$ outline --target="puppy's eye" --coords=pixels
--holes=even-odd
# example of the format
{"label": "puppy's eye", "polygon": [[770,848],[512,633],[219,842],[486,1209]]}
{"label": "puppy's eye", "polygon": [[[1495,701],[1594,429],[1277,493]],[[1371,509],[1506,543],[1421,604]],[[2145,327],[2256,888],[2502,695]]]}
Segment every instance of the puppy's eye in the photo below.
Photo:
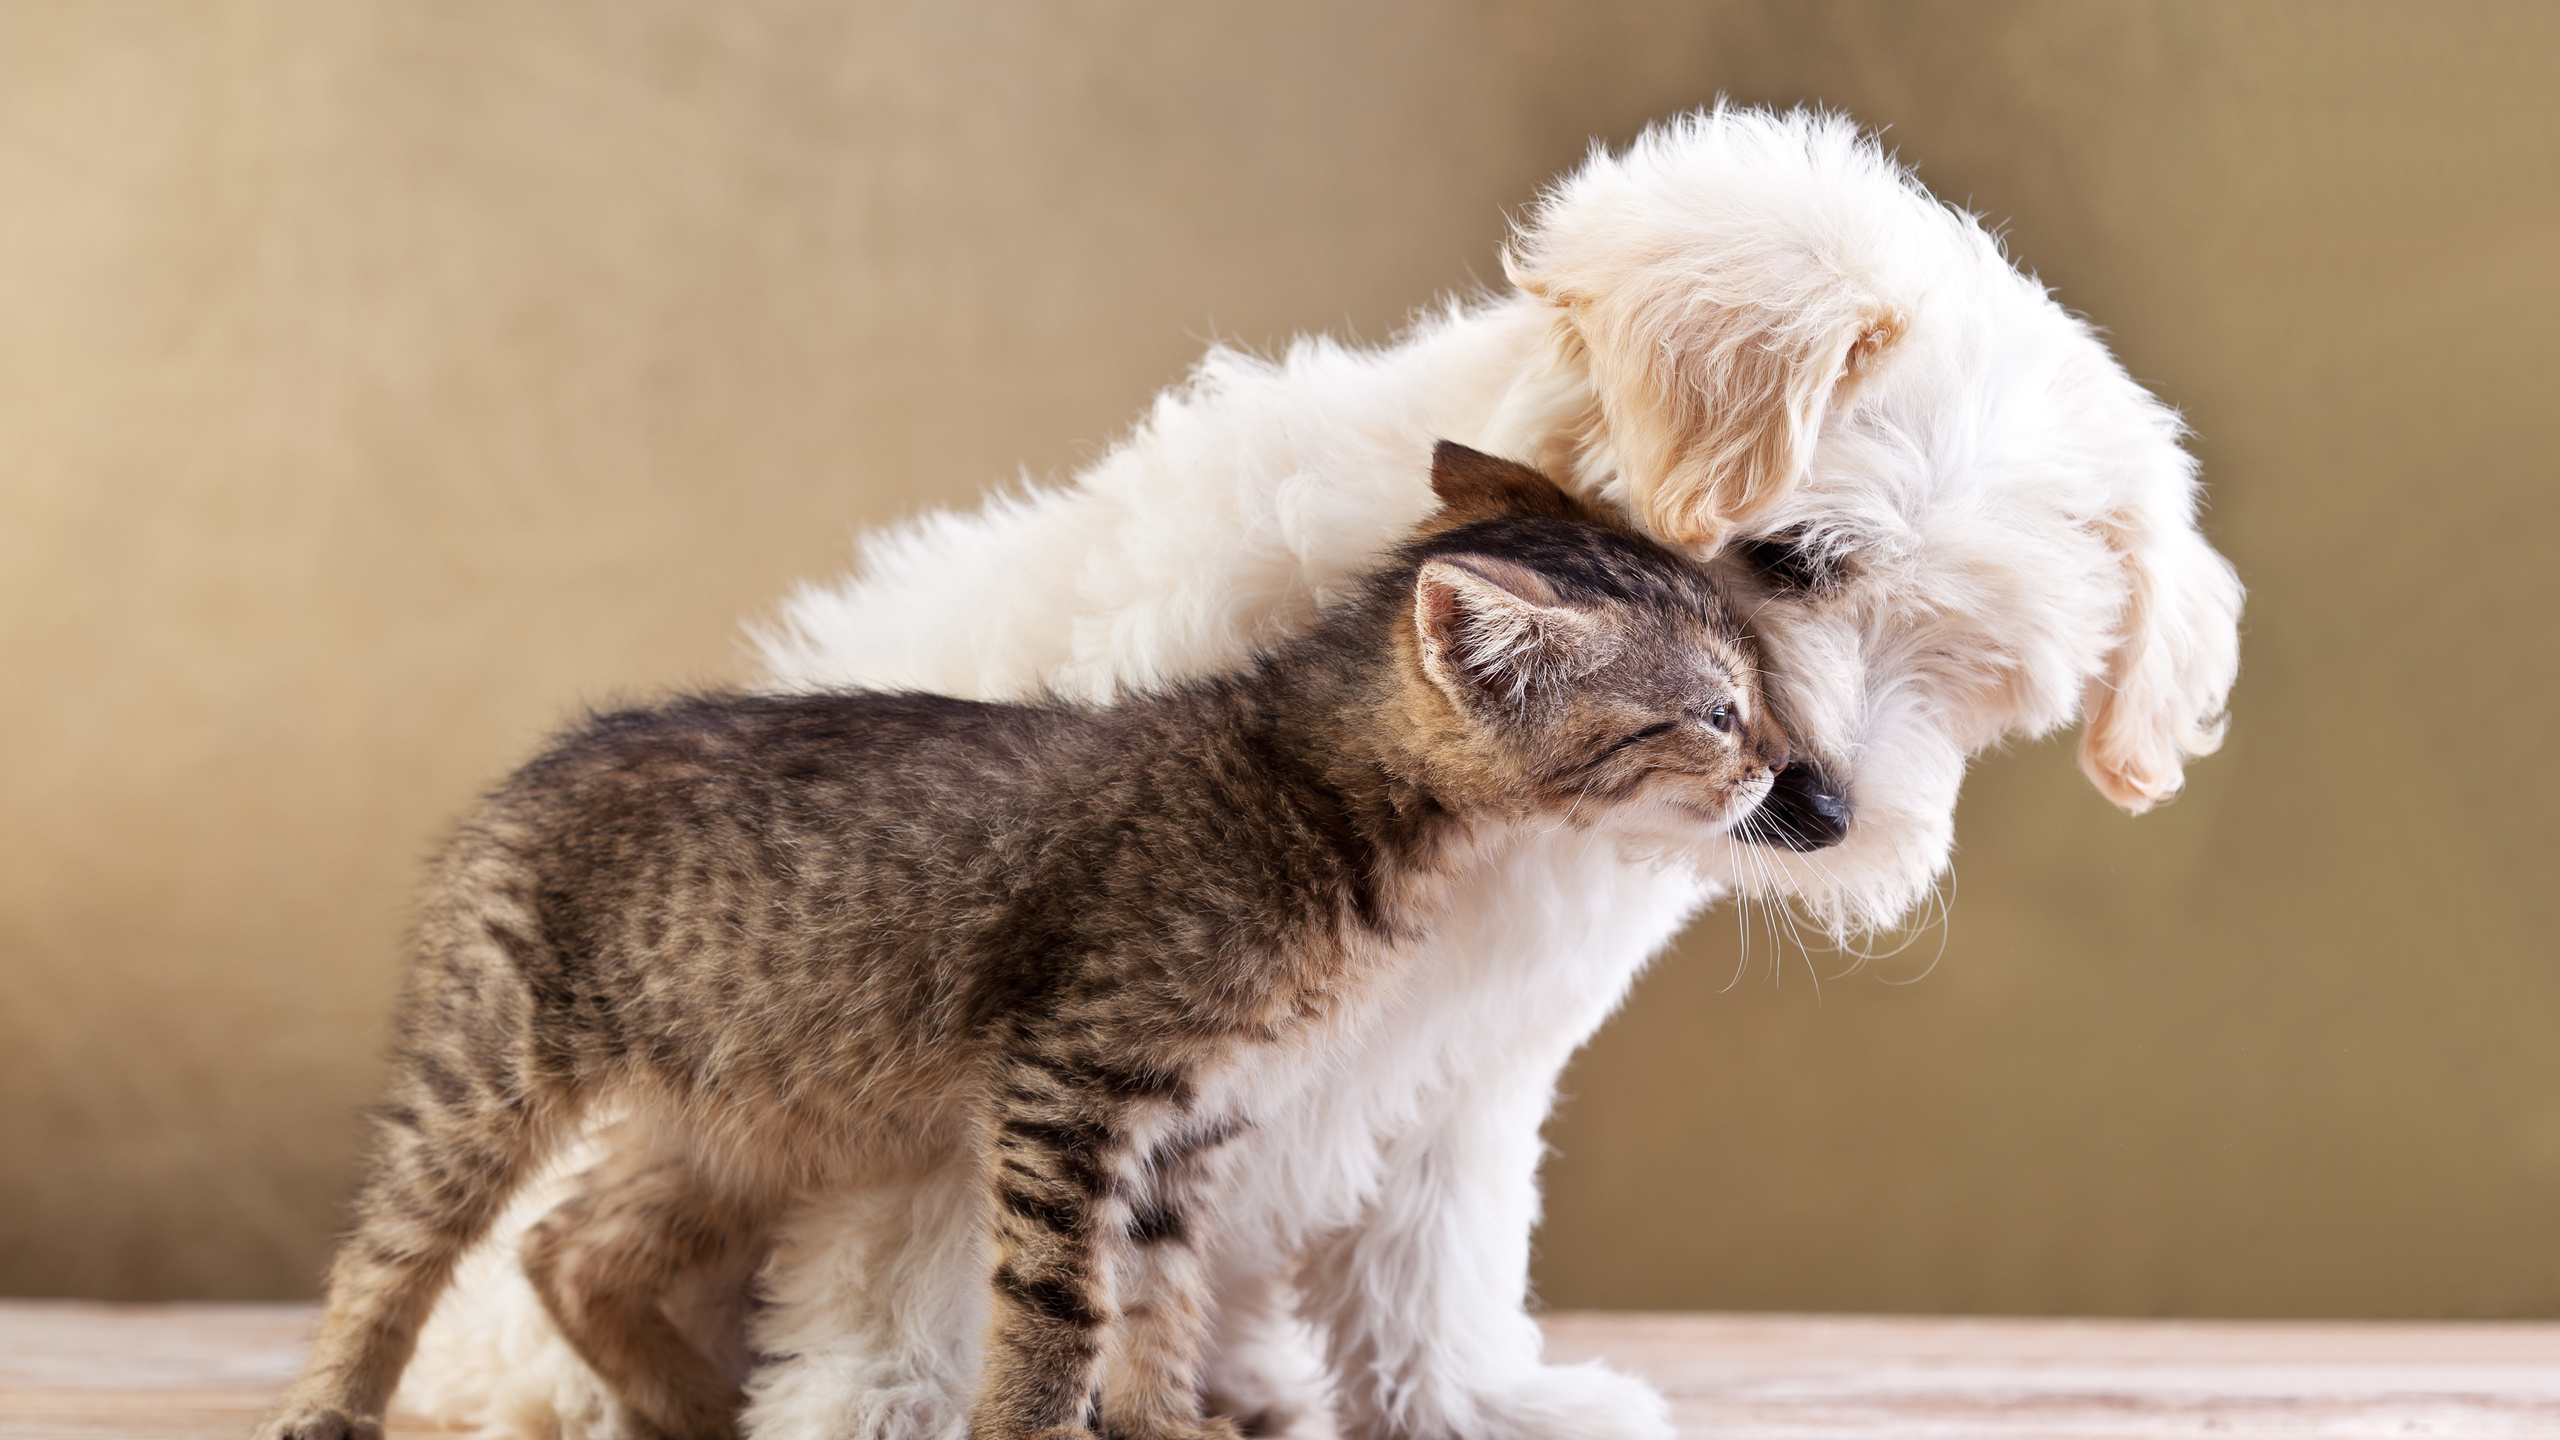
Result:
{"label": "puppy's eye", "polygon": [[1804,545],[1799,536],[1782,534],[1743,542],[1740,548],[1743,556],[1765,582],[1778,589],[1815,592],[1828,588],[1835,578],[1826,559]]}

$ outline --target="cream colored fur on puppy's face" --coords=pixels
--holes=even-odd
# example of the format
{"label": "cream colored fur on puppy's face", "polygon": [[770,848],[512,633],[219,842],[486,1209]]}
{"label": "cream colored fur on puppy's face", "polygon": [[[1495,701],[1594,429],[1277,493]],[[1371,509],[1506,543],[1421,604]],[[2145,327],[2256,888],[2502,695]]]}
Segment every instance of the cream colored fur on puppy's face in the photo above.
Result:
{"label": "cream colored fur on puppy's face", "polygon": [[[1531,463],[1716,566],[1758,646],[1767,694],[1795,761],[1779,788],[1820,775],[1848,810],[1839,844],[1807,851],[1718,840],[1675,857],[1540,833],[1482,857],[1470,906],[1406,992],[1321,1075],[1269,1075],[1271,1122],[1236,1150],[1233,1236],[1217,1256],[1212,1399],[1299,1440],[1668,1440],[1660,1398],[1605,1369],[1545,1366],[1524,1302],[1542,1125],[1562,1066],[1697,909],[1739,889],[1788,899],[1839,932],[1901,920],[1945,871],[1964,764],[1982,746],[2086,719],[2081,766],[2108,797],[2136,812],[2176,792],[2186,759],[2212,749],[2235,666],[2239,584],[2195,528],[2196,482],[2175,415],[2126,376],[2095,336],[2010,265],[1978,222],[1940,205],[1844,120],[1723,110],[1662,125],[1622,156],[1599,153],[1532,209],[1507,258],[1513,292],[1447,310],[1377,350],[1306,338],[1272,361],[1218,348],[1122,442],[1071,481],[873,536],[855,577],[794,595],[760,641],[776,689],[848,683],[1003,698],[1048,689],[1091,698],[1229,667],[1269,636],[1293,632],[1432,507],[1426,460],[1439,437]],[[834,1198],[782,1226],[754,1348],[779,1356],[749,1380],[748,1434],[809,1440],[959,1437],[975,1366],[984,1248],[972,1218],[951,1208],[970,1163],[959,1149],[920,1162],[916,1178]],[[532,1432],[609,1433],[615,1421],[503,1256],[482,1256],[431,1326],[406,1392],[433,1413]],[[536,1196],[507,1221],[518,1232],[542,1211]]]}
{"label": "cream colored fur on puppy's face", "polygon": [[2215,749],[2236,664],[2237,577],[2195,530],[2196,485],[2177,416],[2131,381],[2089,330],[2011,266],[1978,221],[1940,205],[1842,121],[1727,113],[1690,118],[1649,133],[1624,157],[1599,156],[1540,203],[1507,259],[1513,281],[1550,305],[1547,347],[1562,394],[1598,412],[1549,436],[1574,447],[1578,478],[1630,506],[1658,536],[1720,558],[1765,644],[1775,697],[1802,759],[1838,779],[1854,817],[1838,849],[1744,856],[1737,879],[1793,896],[1836,933],[1897,922],[1946,864],[1957,788],[1969,755],[2004,738],[2045,734],[2086,710],[2082,768],[2107,797],[2137,814],[2177,791],[2185,759]]}

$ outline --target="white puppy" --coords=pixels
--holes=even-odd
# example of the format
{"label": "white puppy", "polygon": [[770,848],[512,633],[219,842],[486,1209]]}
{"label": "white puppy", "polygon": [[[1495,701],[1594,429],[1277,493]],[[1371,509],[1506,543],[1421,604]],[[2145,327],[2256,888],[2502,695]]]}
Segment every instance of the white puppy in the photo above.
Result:
{"label": "white puppy", "polygon": [[[1967,216],[1943,207],[1841,119],[1722,110],[1659,126],[1622,155],[1598,154],[1539,203],[1506,260],[1514,293],[1448,311],[1381,351],[1302,339],[1277,364],[1218,349],[1132,435],[1067,487],[927,519],[869,542],[858,577],[796,595],[762,644],[775,686],[906,686],[983,697],[1051,689],[1087,697],[1225,666],[1297,624],[1431,507],[1426,459],[1440,437],[1530,461],[1722,567],[1753,624],[1797,755],[1750,843],[1674,857],[1623,854],[1566,834],[1527,841],[1484,865],[1472,917],[1339,1073],[1295,1096],[1286,1121],[1238,1141],[1236,1228],[1213,1258],[1221,1278],[1214,1402],[1271,1430],[1433,1440],[1667,1436],[1664,1406],[1644,1385],[1596,1367],[1546,1367],[1524,1301],[1540,1137],[1559,1071],[1692,913],[1736,889],[1785,898],[1839,934],[1898,920],[1946,865],[1964,765],[1982,746],[2085,719],[2081,766],[2107,796],[2137,813],[2177,790],[2185,758],[2212,750],[2235,667],[2239,583],[2195,528],[2196,485],[2177,422]],[[970,1156],[957,1141],[946,1160],[796,1218],[766,1268],[746,1431],[773,1440],[963,1435],[985,1274]],[[512,1264],[514,1237],[545,1205],[535,1194],[482,1249],[430,1328],[404,1398],[434,1414],[528,1434],[611,1432],[614,1409],[551,1329]],[[712,1303],[699,1321],[735,1356],[741,1312]]]}

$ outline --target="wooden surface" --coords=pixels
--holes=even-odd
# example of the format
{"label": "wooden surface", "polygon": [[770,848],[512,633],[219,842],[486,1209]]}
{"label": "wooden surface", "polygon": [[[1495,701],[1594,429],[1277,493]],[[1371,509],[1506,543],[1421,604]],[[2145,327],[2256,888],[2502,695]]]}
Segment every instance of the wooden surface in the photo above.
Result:
{"label": "wooden surface", "polygon": [[2560,1324],[2333,1324],[1696,1315],[1567,1314],[1548,1317],[1551,1359],[1601,1357],[1652,1380],[1670,1397],[1684,1436],[1759,1440],[1835,1440],[1839,1437],[2088,1440],[2142,1437],[2560,1437]]}
{"label": "wooden surface", "polygon": [[[1555,1359],[1601,1358],[1652,1379],[1670,1396],[1684,1436],[1752,1440],[1834,1440],[1838,1437],[2089,1440],[2093,1437],[2560,1437],[2560,1325],[2293,1324],[1565,1314],[1547,1320]],[[0,1438],[240,1440],[293,1369],[312,1312],[283,1305],[107,1306],[72,1302],[0,1302]],[[436,1436],[432,1428],[394,1423],[393,1436]]]}

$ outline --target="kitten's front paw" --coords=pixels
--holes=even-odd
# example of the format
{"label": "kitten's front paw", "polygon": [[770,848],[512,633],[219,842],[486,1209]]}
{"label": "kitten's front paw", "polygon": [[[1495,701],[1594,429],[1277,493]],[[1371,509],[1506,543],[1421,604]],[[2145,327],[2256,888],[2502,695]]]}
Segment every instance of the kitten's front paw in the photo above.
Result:
{"label": "kitten's front paw", "polygon": [[1675,1433],[1664,1398],[1647,1383],[1592,1362],[1566,1366],[1543,1366],[1480,1397],[1486,1440],[1673,1440]]}
{"label": "kitten's front paw", "polygon": [[383,1440],[383,1423],[379,1417],[359,1417],[335,1408],[297,1405],[289,1407],[266,1422],[256,1433],[256,1440]]}

